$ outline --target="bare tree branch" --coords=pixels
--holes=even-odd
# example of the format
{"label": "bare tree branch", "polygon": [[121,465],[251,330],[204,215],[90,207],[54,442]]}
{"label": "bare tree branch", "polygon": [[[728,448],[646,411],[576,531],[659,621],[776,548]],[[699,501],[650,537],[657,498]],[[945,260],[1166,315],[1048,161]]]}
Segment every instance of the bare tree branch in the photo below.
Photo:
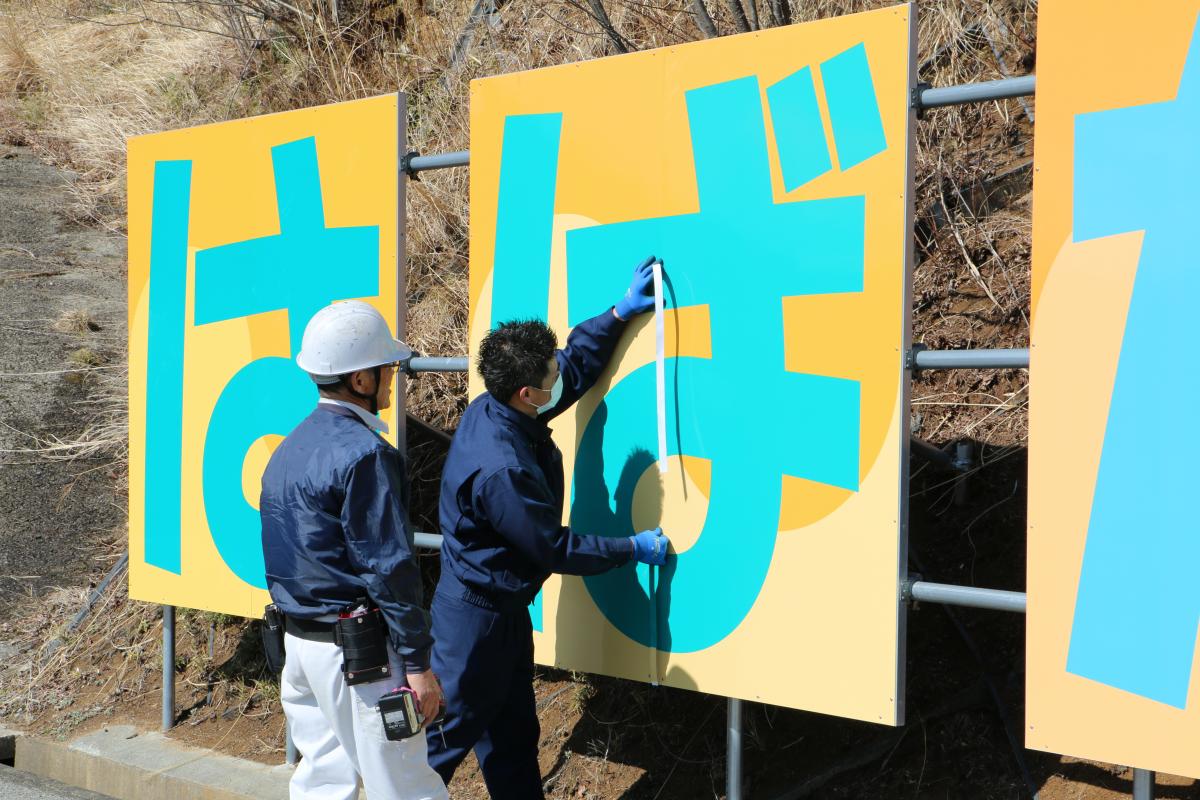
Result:
{"label": "bare tree branch", "polygon": [[616,29],[600,0],[588,0],[592,15],[605,31],[616,49],[621,53],[628,53],[633,48]]}
{"label": "bare tree branch", "polygon": [[712,18],[705,4],[704,0],[691,0],[691,15],[697,27],[706,38],[713,38],[719,35]]}
{"label": "bare tree branch", "polygon": [[747,0],[747,9],[749,17],[749,21],[750,27],[754,30],[760,30],[760,22],[757,4],[757,0]]}
{"label": "bare tree branch", "polygon": [[447,68],[439,80],[443,88],[447,87],[453,76],[461,66],[474,43],[477,27],[489,14],[499,11],[505,0],[475,0],[453,48]]}
{"label": "bare tree branch", "polygon": [[744,8],[739,0],[727,0],[727,4],[734,17],[735,23],[740,32],[750,32],[751,28]]}
{"label": "bare tree branch", "polygon": [[790,0],[771,0],[770,5],[773,21],[775,26],[781,26],[791,24],[792,19],[791,15]]}

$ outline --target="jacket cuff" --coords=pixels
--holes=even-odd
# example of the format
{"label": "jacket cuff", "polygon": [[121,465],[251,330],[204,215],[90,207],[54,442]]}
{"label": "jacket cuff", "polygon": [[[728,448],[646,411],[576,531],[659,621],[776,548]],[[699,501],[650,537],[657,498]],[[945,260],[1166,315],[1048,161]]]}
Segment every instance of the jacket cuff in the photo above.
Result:
{"label": "jacket cuff", "polygon": [[631,537],[620,537],[619,541],[619,545],[617,549],[618,554],[621,558],[621,563],[627,563],[635,559],[636,553],[636,547]]}
{"label": "jacket cuff", "polygon": [[422,673],[430,669],[430,651],[428,648],[402,657],[401,659],[405,674],[417,674]]}
{"label": "jacket cuff", "polygon": [[600,316],[606,319],[606,326],[622,326],[628,322],[630,318],[621,316],[617,306],[614,304]]}

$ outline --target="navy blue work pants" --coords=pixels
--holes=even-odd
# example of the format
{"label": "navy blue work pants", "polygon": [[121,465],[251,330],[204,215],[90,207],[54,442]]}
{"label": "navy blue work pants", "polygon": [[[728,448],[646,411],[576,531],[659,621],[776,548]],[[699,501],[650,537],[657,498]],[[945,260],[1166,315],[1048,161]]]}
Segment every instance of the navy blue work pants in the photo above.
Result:
{"label": "navy blue work pants", "polygon": [[434,646],[431,665],[442,684],[447,704],[444,725],[427,730],[429,763],[448,785],[454,773],[471,749],[475,750],[487,788],[493,800],[544,800],[538,758],[539,728],[533,686],[533,650],[532,629],[527,607],[499,611],[481,607],[439,590],[433,597],[432,608]]}

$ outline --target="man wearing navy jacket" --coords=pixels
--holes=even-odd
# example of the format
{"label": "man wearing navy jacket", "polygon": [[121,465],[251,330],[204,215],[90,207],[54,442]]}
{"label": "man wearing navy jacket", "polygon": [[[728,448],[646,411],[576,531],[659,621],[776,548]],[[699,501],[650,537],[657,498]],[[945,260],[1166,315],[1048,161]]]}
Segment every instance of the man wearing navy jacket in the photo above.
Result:
{"label": "man wearing navy jacket", "polygon": [[[402,454],[379,435],[389,427],[377,414],[390,405],[392,383],[398,364],[412,354],[405,344],[394,339],[381,313],[362,301],[335,303],[317,312],[306,326],[297,363],[319,387],[317,408],[278,445],[263,475],[260,508],[266,575],[271,598],[285,617],[285,662],[281,682],[281,701],[292,736],[302,758],[290,781],[291,800],[350,800],[359,796],[360,781],[369,797],[393,800],[447,800],[447,790],[427,762],[424,736],[388,741],[377,705],[382,695],[402,685],[413,689],[427,718],[436,717],[442,699],[437,679],[428,666],[432,642],[412,533],[407,520],[408,486]],[[339,612],[364,598],[377,608],[386,626],[387,675],[371,682],[348,683],[343,672],[344,650],[335,633]]]}
{"label": "man wearing navy jacket", "polygon": [[594,383],[610,359],[627,319],[652,308],[653,256],[637,267],[629,291],[616,305],[575,327],[561,351],[554,333],[541,321],[515,321],[499,325],[484,338],[476,361],[487,390],[469,405],[456,432],[443,472],[439,522],[443,536],[441,578],[432,603],[434,647],[431,666],[442,682],[447,705],[444,725],[427,731],[430,763],[446,783],[473,747],[491,797],[497,800],[539,800],[544,797],[538,761],[539,728],[533,690],[533,639],[528,607],[551,573],[594,575],[634,561],[663,565],[668,543],[661,530],[644,531],[630,538],[580,535],[563,525],[564,479],[561,454],[546,423],[575,403]]}

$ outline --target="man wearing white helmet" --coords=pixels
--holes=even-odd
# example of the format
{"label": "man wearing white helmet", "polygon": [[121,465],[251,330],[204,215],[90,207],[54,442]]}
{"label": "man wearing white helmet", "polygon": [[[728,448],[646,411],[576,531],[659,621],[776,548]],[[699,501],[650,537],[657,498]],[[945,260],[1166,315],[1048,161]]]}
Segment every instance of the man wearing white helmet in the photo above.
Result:
{"label": "man wearing white helmet", "polygon": [[395,338],[375,308],[357,300],[332,304],[318,312],[307,325],[297,363],[317,384],[320,396],[317,407],[276,449],[263,475],[260,509],[268,586],[274,605],[283,616],[285,662],[280,696],[293,740],[303,758],[291,779],[292,799],[348,800],[358,796],[360,782],[373,800],[426,800],[448,798],[444,784],[428,764],[425,736],[391,739],[378,708],[381,698],[407,686],[414,694],[419,713],[428,720],[437,716],[442,702],[440,686],[429,667],[432,641],[407,513],[408,487],[402,455],[378,434],[389,427],[377,414],[391,405],[391,387],[397,366],[412,352]]}

